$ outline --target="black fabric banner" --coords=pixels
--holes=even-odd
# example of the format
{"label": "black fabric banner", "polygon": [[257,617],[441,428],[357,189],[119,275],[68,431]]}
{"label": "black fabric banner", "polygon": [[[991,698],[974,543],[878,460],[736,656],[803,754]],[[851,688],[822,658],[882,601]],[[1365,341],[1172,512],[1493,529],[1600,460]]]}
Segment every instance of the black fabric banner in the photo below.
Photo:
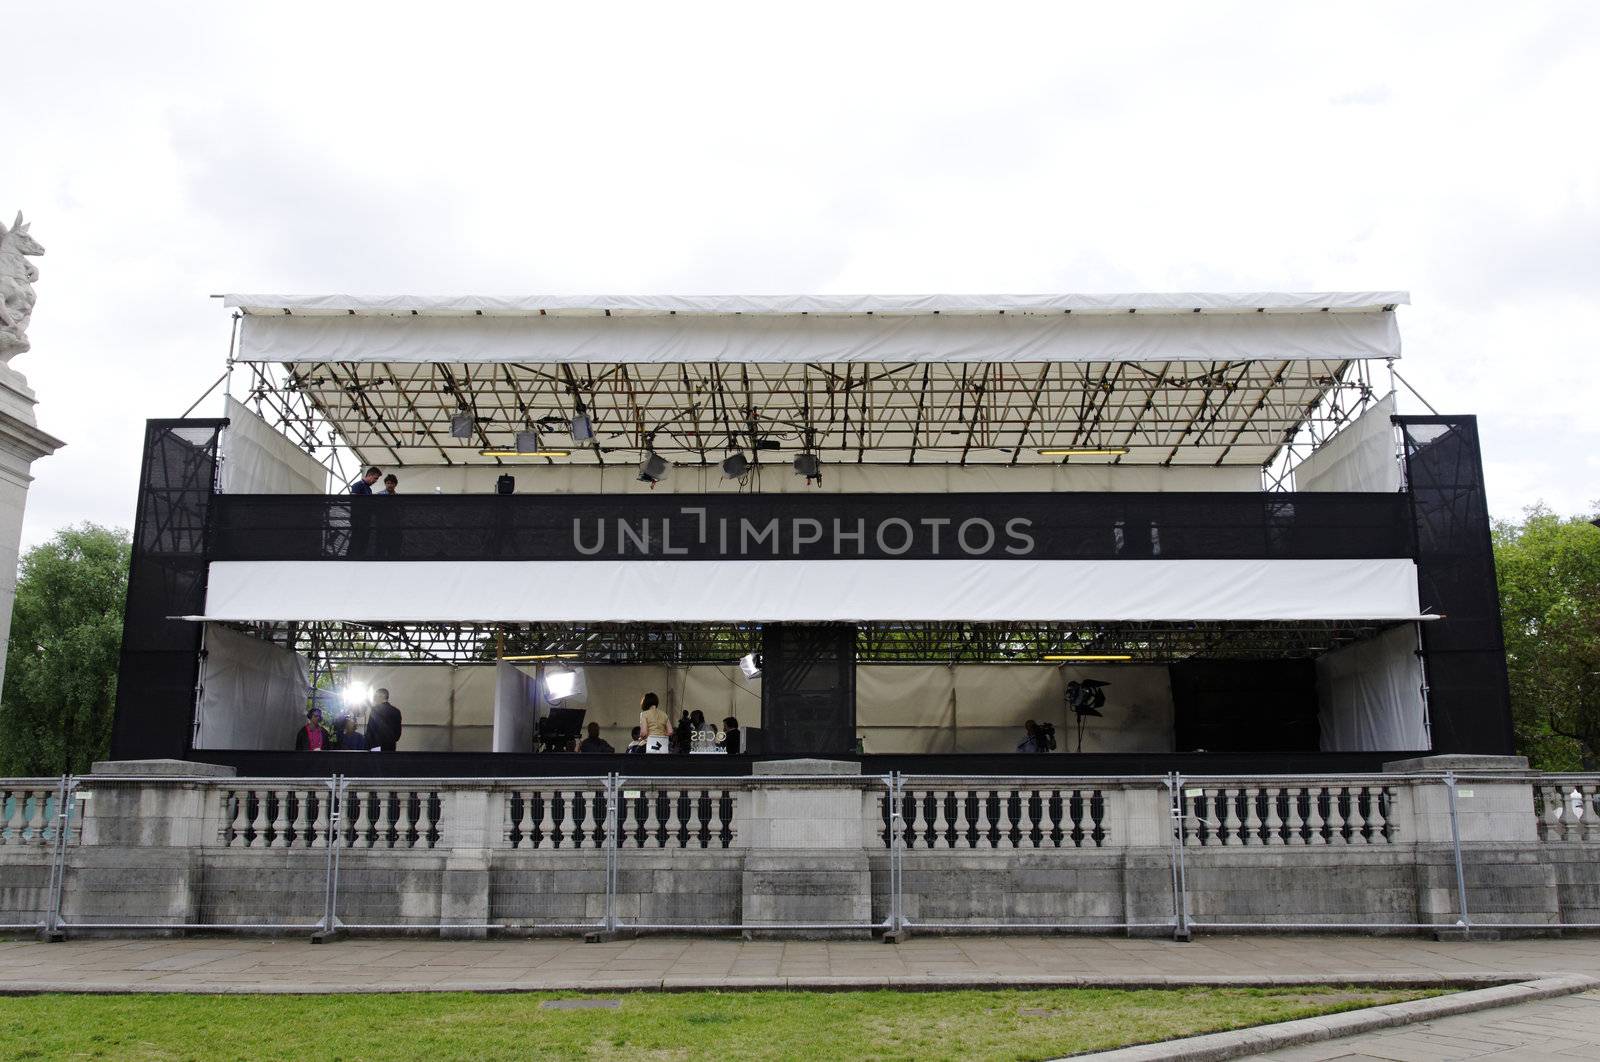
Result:
{"label": "black fabric banner", "polygon": [[817,494],[524,495],[312,496],[219,495],[213,507],[212,560],[534,560],[893,559],[1155,559],[1383,558],[1411,556],[1409,516],[1403,495],[1360,493],[1111,493]]}

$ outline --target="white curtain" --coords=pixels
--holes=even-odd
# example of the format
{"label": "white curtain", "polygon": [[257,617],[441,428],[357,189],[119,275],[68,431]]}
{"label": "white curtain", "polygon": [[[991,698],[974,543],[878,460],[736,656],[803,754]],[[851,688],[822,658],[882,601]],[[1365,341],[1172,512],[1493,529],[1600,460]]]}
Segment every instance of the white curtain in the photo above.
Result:
{"label": "white curtain", "polygon": [[1296,490],[1312,492],[1396,492],[1401,486],[1400,470],[1391,418],[1396,410],[1395,397],[1390,395],[1378,402],[1298,465],[1295,470]]}
{"label": "white curtain", "polygon": [[229,425],[222,435],[222,488],[228,493],[294,494],[325,493],[328,488],[328,472],[326,468],[245,406],[228,395],[225,404]]}
{"label": "white curtain", "polygon": [[206,660],[198,714],[197,749],[293,750],[297,731],[305,725],[310,687],[307,660],[292,651],[216,624],[208,624],[205,635]]}
{"label": "white curtain", "polygon": [[1321,746],[1322,751],[1404,751],[1427,750],[1430,746],[1421,689],[1423,681],[1422,664],[1417,655],[1417,632],[1414,624],[1402,624],[1378,636],[1321,656],[1316,662]]}

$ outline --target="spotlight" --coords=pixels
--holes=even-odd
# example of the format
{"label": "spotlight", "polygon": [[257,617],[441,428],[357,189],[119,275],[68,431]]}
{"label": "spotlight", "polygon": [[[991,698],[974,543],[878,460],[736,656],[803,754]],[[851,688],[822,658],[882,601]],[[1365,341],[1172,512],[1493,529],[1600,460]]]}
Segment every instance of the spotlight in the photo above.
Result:
{"label": "spotlight", "polygon": [[454,415],[450,418],[450,435],[455,438],[466,439],[472,437],[475,419],[471,414],[462,413]]}
{"label": "spotlight", "polygon": [[542,449],[540,436],[537,431],[529,430],[517,432],[515,438],[515,449],[521,453],[527,453],[536,452]]}
{"label": "spotlight", "polygon": [[1037,451],[1040,456],[1059,456],[1063,457],[1082,456],[1125,456],[1128,452],[1127,448],[1044,448]]}
{"label": "spotlight", "polygon": [[551,702],[557,702],[571,697],[576,692],[578,675],[576,671],[568,669],[554,669],[546,672],[544,677],[547,697]]}
{"label": "spotlight", "polygon": [[653,484],[663,481],[668,475],[671,468],[671,463],[652,450],[646,456],[639,466],[638,480]]}
{"label": "spotlight", "polygon": [[570,435],[574,443],[586,443],[593,440],[594,434],[592,422],[588,415],[579,413],[570,420]]}
{"label": "spotlight", "polygon": [[758,654],[752,653],[740,658],[739,666],[743,674],[748,678],[754,678],[760,676],[762,669],[762,657]]}
{"label": "spotlight", "polygon": [[737,479],[745,475],[750,469],[750,463],[743,453],[739,452],[728,455],[721,463],[722,475],[724,479]]}
{"label": "spotlight", "polygon": [[370,703],[371,689],[366,683],[352,682],[345,687],[342,694],[344,703],[347,708],[364,707]]}
{"label": "spotlight", "polygon": [[795,474],[806,478],[808,485],[813,478],[820,483],[822,475],[821,463],[819,457],[812,453],[802,453],[795,457],[792,464]]}

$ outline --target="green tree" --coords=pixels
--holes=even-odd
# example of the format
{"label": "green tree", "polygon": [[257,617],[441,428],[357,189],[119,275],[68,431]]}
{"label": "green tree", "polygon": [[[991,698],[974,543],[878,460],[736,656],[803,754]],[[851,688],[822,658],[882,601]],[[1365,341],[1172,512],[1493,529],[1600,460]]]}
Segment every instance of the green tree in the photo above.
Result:
{"label": "green tree", "polygon": [[1561,518],[1542,505],[1529,508],[1521,522],[1497,522],[1494,528],[1494,547],[1518,748],[1534,766],[1550,771],[1600,768],[1600,532],[1587,517]]}
{"label": "green tree", "polygon": [[0,774],[33,776],[87,771],[94,759],[104,758],[109,745],[130,553],[128,533],[87,523],[58,531],[51,540],[29,550],[21,560],[0,710]]}

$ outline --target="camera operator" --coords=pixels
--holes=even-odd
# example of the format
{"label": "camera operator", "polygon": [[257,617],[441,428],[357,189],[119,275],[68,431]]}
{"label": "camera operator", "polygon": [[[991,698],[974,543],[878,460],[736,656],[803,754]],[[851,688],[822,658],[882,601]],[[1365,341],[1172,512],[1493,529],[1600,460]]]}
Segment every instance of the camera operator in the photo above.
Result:
{"label": "camera operator", "polygon": [[1048,724],[1042,726],[1035,721],[1030,719],[1025,722],[1024,726],[1026,734],[1025,739],[1016,746],[1016,751],[1020,753],[1045,753],[1051,751],[1054,745],[1053,736],[1053,727]]}

